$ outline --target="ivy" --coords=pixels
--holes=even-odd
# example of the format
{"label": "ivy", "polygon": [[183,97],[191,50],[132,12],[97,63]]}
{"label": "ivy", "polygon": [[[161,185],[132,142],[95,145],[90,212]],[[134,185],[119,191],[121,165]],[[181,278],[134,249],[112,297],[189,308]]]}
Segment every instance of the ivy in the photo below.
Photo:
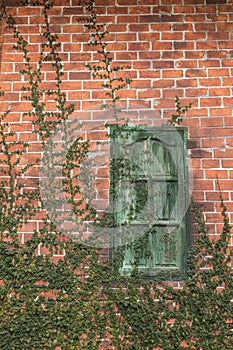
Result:
{"label": "ivy", "polygon": [[[7,121],[11,113],[10,109],[1,114],[0,123],[1,152],[0,162],[1,187],[0,194],[0,348],[4,350],[23,349],[93,349],[152,350],[156,348],[165,350],[198,349],[216,350],[233,348],[232,301],[233,296],[232,255],[230,248],[231,230],[226,207],[220,194],[223,223],[222,231],[216,241],[211,240],[202,214],[194,202],[193,209],[198,234],[198,238],[189,255],[187,275],[183,276],[182,288],[176,289],[164,279],[144,280],[138,271],[137,265],[141,256],[148,253],[145,246],[146,236],[134,243],[136,254],[134,268],[130,276],[122,277],[119,270],[124,254],[124,248],[119,250],[117,257],[110,262],[101,262],[98,249],[72,239],[57,227],[57,210],[48,211],[45,207],[39,191],[27,188],[26,179],[31,170],[40,163],[23,165],[20,160],[28,155],[28,142],[15,141],[15,134],[9,130],[10,125]],[[64,125],[64,135],[68,132],[68,124],[64,123],[73,114],[74,106],[68,104],[62,89],[63,66],[58,50],[60,45],[58,36],[51,34],[48,17],[52,3],[44,1],[39,5],[43,7],[44,24],[40,47],[40,55],[36,69],[31,63],[28,43],[20,33],[14,19],[7,14],[7,9],[2,1],[1,16],[13,31],[15,40],[14,48],[23,54],[25,66],[21,73],[27,83],[22,89],[25,93],[24,97],[31,105],[31,111],[26,115],[33,118],[34,132],[38,134],[41,144],[52,154],[55,146],[49,143],[49,138],[55,133],[57,125]],[[117,120],[117,91],[128,86],[129,80],[123,80],[116,75],[121,67],[114,67],[105,41],[106,29],[98,25],[94,1],[81,4],[88,15],[82,20],[87,29],[91,31],[91,45],[98,47],[99,53],[103,57],[97,65],[88,64],[94,76],[103,80]],[[99,218],[90,201],[82,207],[83,197],[74,171],[80,171],[80,164],[85,158],[89,148],[89,142],[77,138],[69,148],[65,141],[63,146],[69,149],[62,165],[63,188],[77,217],[85,215],[87,220],[96,220],[97,228],[111,227],[115,224],[109,217]],[[41,89],[43,66],[48,62],[52,63],[56,77],[56,88],[52,90]],[[176,111],[169,122],[170,126],[180,124],[185,113],[192,105],[182,107],[177,97],[175,101]],[[25,225],[36,219],[39,214],[42,219],[32,233],[23,242],[21,234]],[[49,157],[48,161],[51,166],[50,180],[53,181],[57,164],[53,157]],[[56,110],[48,110],[45,101],[48,96],[56,101]],[[119,173],[127,171],[116,163],[115,167]],[[144,197],[140,203],[143,208]],[[36,2],[30,6],[38,6]]]}

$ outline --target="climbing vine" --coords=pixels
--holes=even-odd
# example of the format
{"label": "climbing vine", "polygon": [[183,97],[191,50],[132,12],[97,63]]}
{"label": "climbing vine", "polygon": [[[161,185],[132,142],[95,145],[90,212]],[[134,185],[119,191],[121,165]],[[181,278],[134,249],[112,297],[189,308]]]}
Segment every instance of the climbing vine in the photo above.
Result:
{"label": "climbing vine", "polygon": [[[137,268],[137,260],[130,276],[122,277],[118,270],[125,251],[119,251],[118,259],[103,263],[96,248],[72,239],[63,232],[56,224],[58,215],[56,210],[49,211],[45,208],[37,183],[34,190],[27,188],[27,174],[40,163],[41,158],[25,165],[21,160],[28,158],[28,142],[18,142],[7,121],[11,113],[10,109],[1,114],[0,125],[1,153],[0,164],[1,185],[0,196],[0,348],[4,350],[15,349],[89,349],[155,350],[204,349],[216,350],[233,348],[232,319],[232,292],[233,288],[232,269],[232,252],[229,248],[231,236],[227,210],[221,197],[223,228],[219,237],[214,243],[209,237],[207,227],[196,204],[193,204],[193,211],[199,236],[189,255],[187,273],[182,278],[182,288],[178,289],[161,279],[147,280],[142,277]],[[58,51],[60,45],[58,36],[51,34],[48,15],[53,3],[44,0],[43,5],[44,26],[38,63],[36,67],[31,63],[27,40],[20,33],[13,17],[8,16],[6,8],[2,5],[1,14],[15,38],[14,48],[23,54],[25,65],[21,73],[24,77],[23,98],[31,104],[31,110],[25,114],[32,119],[33,131],[39,136],[42,146],[49,149],[51,155],[54,145],[50,145],[48,141],[58,125],[69,119],[74,110],[74,106],[67,103],[65,95],[62,91],[63,66]],[[99,52],[103,57],[98,64],[88,64],[95,76],[105,80],[104,84],[117,120],[117,91],[128,86],[129,80],[124,80],[115,74],[121,69],[114,66],[105,41],[106,32],[98,23],[93,1],[82,5],[90,12],[82,21],[91,34],[91,44],[99,48]],[[74,141],[71,148],[65,143],[64,147],[70,149],[62,163],[63,186],[73,210],[77,216],[86,215],[86,219],[95,220],[97,214],[90,202],[81,207],[82,195],[80,187],[74,184],[73,169],[80,170],[80,164],[88,151],[89,143],[80,139]],[[54,89],[41,88],[43,65],[49,61],[54,69],[56,80]],[[176,101],[176,111],[169,123],[172,125],[180,123],[184,114],[191,106],[182,107],[177,97]],[[40,216],[40,223],[28,237],[22,241],[23,227]],[[47,96],[55,101],[56,107],[52,112],[46,105]],[[56,169],[57,165],[53,157],[47,157],[52,169]],[[137,243],[139,251],[143,250],[144,238]],[[106,222],[99,220],[96,227],[106,226]],[[108,218],[107,225],[111,227],[115,224]],[[54,173],[51,169],[50,180],[54,179]],[[63,133],[68,132],[65,126]]]}

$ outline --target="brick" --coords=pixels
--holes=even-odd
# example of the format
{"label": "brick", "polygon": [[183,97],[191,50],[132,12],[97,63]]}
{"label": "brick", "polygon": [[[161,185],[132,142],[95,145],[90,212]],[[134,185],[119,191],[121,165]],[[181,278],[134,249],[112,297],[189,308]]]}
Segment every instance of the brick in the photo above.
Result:
{"label": "brick", "polygon": [[204,41],[202,42],[197,42],[196,45],[197,50],[212,50],[210,49],[214,50],[213,49],[217,50],[217,42],[213,41]]}
{"label": "brick", "polygon": [[174,13],[179,13],[190,14],[194,13],[195,10],[194,6],[187,6],[183,5],[181,6],[174,6]]}
{"label": "brick", "polygon": [[83,8],[79,6],[80,7],[67,7],[63,8],[63,15],[72,15],[83,14]]}
{"label": "brick", "polygon": [[[128,14],[129,12],[133,14],[137,13],[135,8],[136,7],[130,8],[132,7],[128,8],[127,6],[123,7],[123,6],[121,7],[117,6],[119,7],[113,6],[115,7],[111,7],[107,8],[107,13],[110,14]],[[135,9],[135,11],[129,11],[133,9],[134,9]],[[98,11],[99,13],[99,8]]]}
{"label": "brick", "polygon": [[[129,15],[131,16],[123,15],[118,15],[117,18],[117,23],[137,23],[138,21],[138,17],[135,15]],[[114,22],[114,17],[113,19],[109,21],[108,19],[109,22]]]}
{"label": "brick", "polygon": [[215,31],[216,27],[216,24],[214,23],[208,23],[204,22],[206,23],[196,23],[194,24],[195,28],[195,31],[199,31],[198,32],[202,31],[207,32],[211,31]]}
{"label": "brick", "polygon": [[137,52],[117,52],[116,55],[116,60],[121,60],[125,61],[136,60],[137,58]]}
{"label": "brick", "polygon": [[214,127],[218,127],[223,126],[223,122],[222,118],[217,118],[218,117],[214,118],[202,118],[201,121],[201,126],[207,127],[209,126]]}
{"label": "brick", "polygon": [[211,78],[207,79],[199,79],[200,85],[205,86],[220,86],[221,82],[220,79],[216,78]]}
{"label": "brick", "polygon": [[[118,33],[120,34],[116,34],[116,41],[124,41],[128,42],[132,41],[136,41],[136,33]],[[140,32],[139,35],[139,40],[150,40],[146,38],[146,35],[147,34],[153,34],[151,33],[145,33],[141,33],[142,37],[140,37]],[[145,35],[144,39],[143,37],[143,34]]]}
{"label": "brick", "polygon": [[185,56],[185,59],[199,59],[197,60],[204,58],[204,51],[195,51],[197,52],[191,51],[186,51],[184,52]]}
{"label": "brick", "polygon": [[212,131],[212,136],[215,137],[220,137],[225,136],[223,137],[232,136],[233,134],[233,128],[228,128],[224,127],[226,128],[222,127],[224,128],[214,129]]}
{"label": "brick", "polygon": [[229,69],[227,68],[221,69],[223,68],[213,69],[209,68],[208,71],[208,75],[211,77],[218,77],[229,76]]}
{"label": "brick", "polygon": [[233,49],[233,42],[231,41],[219,41],[219,49]]}
{"label": "brick", "polygon": [[174,68],[174,61],[159,60],[155,62],[153,62],[153,68],[158,69],[173,68]]}
{"label": "brick", "polygon": [[134,61],[133,64],[133,68],[136,69],[150,69],[150,62],[146,61]]}
{"label": "brick", "polygon": [[155,13],[160,14],[165,14],[169,15],[172,14],[173,10],[172,6],[154,6],[152,10],[154,14]]}
{"label": "brick", "polygon": [[224,148],[223,150],[219,149],[215,149],[214,151],[214,155],[217,159],[217,157],[222,158],[232,158],[233,160],[233,149],[231,148]]}
{"label": "brick", "polygon": [[200,106],[203,107],[208,107],[221,106],[222,103],[221,98],[215,97],[211,98],[201,98],[200,101]]}
{"label": "brick", "polygon": [[218,32],[214,31],[216,32],[208,32],[208,40],[229,40],[229,33],[227,32]]}
{"label": "brick", "polygon": [[[123,33],[127,31],[126,28],[127,27],[126,24],[107,24],[106,28],[109,33],[114,32],[118,33],[122,32]],[[130,24],[129,27],[130,31],[136,31],[137,33],[137,30],[132,30],[131,27],[136,25],[134,24],[135,25]],[[143,30],[148,30],[148,25],[146,29]]]}
{"label": "brick", "polygon": [[212,148],[221,147],[225,147],[225,138],[219,138],[211,139],[207,138],[209,139],[202,139],[202,148]]}
{"label": "brick", "polygon": [[151,89],[149,91],[147,90],[143,91],[139,91],[138,93],[138,97],[139,99],[156,98],[160,98],[160,92],[159,90]]}
{"label": "brick", "polygon": [[[176,96],[182,97],[183,95],[183,89],[169,89],[163,88],[162,91],[162,97],[166,99],[170,99],[171,98],[175,99]],[[170,113],[165,113],[163,114],[167,116],[167,118],[171,118],[171,117],[173,113],[173,111],[166,111]]]}
{"label": "brick", "polygon": [[185,32],[185,40],[192,40],[196,41],[201,40],[206,40],[206,34],[204,33],[198,32],[194,33],[196,32],[192,33],[194,32]]}
{"label": "brick", "polygon": [[209,95],[212,96],[229,96],[231,95],[231,91],[230,88],[210,88],[209,91]]}
{"label": "brick", "polygon": [[163,80],[158,80],[154,81],[153,86],[155,88],[162,88],[173,87],[175,84],[174,80],[170,79],[161,79]]}
{"label": "brick", "polygon": [[140,3],[140,5],[148,5],[146,6],[151,5],[155,5],[153,6],[159,5],[159,2],[161,1],[157,0],[141,0]]}
{"label": "brick", "polygon": [[69,90],[68,95],[68,100],[71,101],[75,100],[90,99],[90,91],[86,91],[80,90],[82,91],[74,91],[70,92]]}
{"label": "brick", "polygon": [[163,32],[161,33],[162,35],[162,40],[175,41],[184,39],[183,38],[183,33],[176,32],[172,33],[170,32],[171,33],[167,32]]}
{"label": "brick", "polygon": [[183,77],[183,71],[181,70],[165,70],[165,68],[162,72],[162,77],[165,78],[179,78]]}
{"label": "brick", "polygon": [[140,72],[139,73],[140,78],[159,78],[160,76],[160,71],[156,70],[152,70],[146,71],[148,70],[143,70]]}
{"label": "brick", "polygon": [[185,21],[188,22],[194,23],[197,22],[203,22],[207,21],[205,19],[205,15],[203,14],[196,14],[192,15],[189,15],[185,16]]}
{"label": "brick", "polygon": [[178,80],[177,83],[177,87],[193,87],[197,86],[197,80],[195,79],[180,79],[182,80]]}
{"label": "brick", "polygon": [[151,24],[150,26],[152,31],[159,32],[160,32],[167,31],[165,32],[171,31],[172,27],[173,26],[169,23],[160,23],[156,24]]}
{"label": "brick", "polygon": [[233,106],[233,97],[227,98],[228,97],[224,97],[223,100],[224,106]]}
{"label": "brick", "polygon": [[71,53],[70,56],[71,61],[84,61],[86,62],[91,60],[91,54],[87,53]]}
{"label": "brick", "polygon": [[185,76],[188,77],[205,77],[206,75],[206,70],[204,69],[187,69],[186,72]]}
{"label": "brick", "polygon": [[226,4],[226,0],[206,0],[206,4],[208,5],[209,4]]}
{"label": "brick", "polygon": [[230,77],[226,78],[223,78],[222,81],[224,86],[232,86],[233,82],[233,76],[232,78]]}
{"label": "brick", "polygon": [[142,80],[133,80],[130,85],[131,88],[151,88],[151,81],[149,80],[145,80],[146,79]]}
{"label": "brick", "polygon": [[[150,45],[149,42],[131,42],[133,43],[128,43],[128,50],[132,50],[143,51],[149,50]],[[121,50],[125,48],[122,47],[122,44],[120,44],[121,48]],[[114,46],[113,47],[114,49]]]}
{"label": "brick", "polygon": [[197,61],[195,60],[180,60],[176,62],[176,67],[179,68],[197,68]]}
{"label": "brick", "polygon": [[139,18],[139,22],[142,23],[153,23],[160,22],[160,16],[155,14],[151,15],[140,15]]}
{"label": "brick", "polygon": [[199,64],[200,68],[211,67],[220,67],[220,60],[203,60],[199,62]]}
{"label": "brick", "polygon": [[174,49],[177,50],[193,50],[194,48],[194,43],[192,42],[180,41],[182,42],[176,41],[178,42],[174,42]]}
{"label": "brick", "polygon": [[172,42],[152,42],[152,50],[160,50],[158,51],[165,50],[172,50]]}
{"label": "brick", "polygon": [[194,186],[195,190],[212,190],[214,189],[214,185],[213,181],[209,180],[200,179],[202,180],[195,179],[193,183],[194,183]]}
{"label": "brick", "polygon": [[222,167],[225,168],[233,168],[233,160],[231,159],[227,160],[229,159],[223,159],[221,160],[222,164]]}
{"label": "brick", "polygon": [[181,24],[173,24],[172,27],[173,31],[180,31],[182,32],[187,31],[191,31],[193,30],[192,25],[192,24],[183,23]]}
{"label": "brick", "polygon": [[[219,193],[215,191],[209,192],[210,191],[206,191],[205,196],[206,194],[206,200],[215,201],[219,201]],[[228,201],[229,199],[229,193],[227,192],[223,192],[221,193],[224,200],[224,201]]]}

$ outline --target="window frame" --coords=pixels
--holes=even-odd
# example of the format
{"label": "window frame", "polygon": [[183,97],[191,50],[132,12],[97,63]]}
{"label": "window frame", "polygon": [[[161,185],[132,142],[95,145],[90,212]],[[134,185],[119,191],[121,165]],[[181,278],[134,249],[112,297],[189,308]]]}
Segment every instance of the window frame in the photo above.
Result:
{"label": "window frame", "polygon": [[[188,251],[190,247],[190,221],[189,198],[189,173],[188,150],[187,146],[188,136],[188,128],[182,126],[174,127],[158,126],[160,127],[142,126],[133,126],[125,125],[113,124],[109,126],[110,144],[110,183],[109,196],[111,204],[114,201],[113,196],[113,192],[112,187],[114,183],[114,174],[112,168],[111,163],[114,158],[113,151],[111,145],[112,140],[116,139],[116,134],[117,130],[121,132],[128,132],[132,133],[136,132],[145,133],[145,135],[153,135],[162,132],[177,132],[181,135],[182,139],[182,157],[183,161],[184,183],[186,183],[184,191],[185,196],[184,201],[187,208],[184,216],[182,220],[182,224],[184,227],[185,232],[184,234],[183,251],[177,254],[183,255],[180,257],[181,262],[178,268],[169,268],[168,265],[163,268],[161,267],[156,270],[156,268],[154,265],[151,269],[154,273],[147,273],[143,274],[143,278],[148,279],[162,278],[168,280],[181,280],[182,276],[186,275],[187,267],[187,257]],[[110,258],[112,261],[117,257],[117,253],[114,247],[114,238],[115,240],[114,233],[111,237],[111,243]],[[121,276],[127,276],[131,273],[124,273],[121,267],[120,269]],[[116,223],[115,212],[113,210],[113,221],[115,225]],[[177,230],[179,230],[181,223],[177,226]],[[147,267],[147,271],[150,271],[149,267]]]}

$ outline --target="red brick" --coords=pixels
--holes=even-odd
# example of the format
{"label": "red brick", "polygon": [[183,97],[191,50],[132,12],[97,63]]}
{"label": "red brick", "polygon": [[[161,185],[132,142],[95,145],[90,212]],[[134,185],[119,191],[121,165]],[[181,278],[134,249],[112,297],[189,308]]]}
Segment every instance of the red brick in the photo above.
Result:
{"label": "red brick", "polygon": [[152,70],[146,71],[148,70],[143,70],[139,72],[140,79],[141,78],[159,78],[160,76],[160,71],[156,70]]}
{"label": "red brick", "polygon": [[217,42],[211,41],[204,41],[202,42],[197,42],[196,45],[197,50],[205,50],[216,49],[217,51]]}
{"label": "red brick", "polygon": [[180,42],[178,41],[176,42],[174,42],[174,49],[177,50],[193,50],[194,48],[194,43],[192,42],[180,41]]}
{"label": "red brick", "polygon": [[[107,10],[108,14],[128,14],[128,8],[127,6],[123,7],[123,6],[121,7],[117,6],[119,7],[113,6],[115,7],[109,7]],[[134,11],[130,11],[130,13],[135,14],[136,12],[137,14],[136,9],[135,12]],[[132,9],[134,9],[136,8],[134,6],[133,8],[129,8]],[[98,7],[98,11],[99,13],[99,9]]]}
{"label": "red brick", "polygon": [[220,86],[221,82],[220,79],[216,78],[211,78],[207,79],[201,79],[199,80],[200,84],[200,85],[205,86]]}
{"label": "red brick", "polygon": [[205,15],[203,14],[193,14],[195,15],[191,15],[185,16],[185,21],[188,22],[194,23],[197,22],[203,22],[207,21],[205,19]]}
{"label": "red brick", "polygon": [[132,60],[136,60],[137,58],[137,52],[117,52],[116,55],[116,59],[119,60],[127,61],[130,60],[128,61]]}
{"label": "red brick", "polygon": [[153,68],[158,69],[173,68],[174,70],[174,61],[159,60],[155,62],[153,62]]}
{"label": "red brick", "polygon": [[208,126],[217,127],[223,126],[223,119],[221,118],[215,117],[217,118],[202,118],[201,121],[201,126],[208,127]]}
{"label": "red brick", "polygon": [[181,51],[163,51],[162,54],[162,59],[181,59],[183,56],[183,52]]}
{"label": "red brick", "polygon": [[231,95],[231,91],[230,88],[210,88],[209,91],[209,95],[212,96],[229,96]]}
{"label": "red brick", "polygon": [[213,138],[208,138],[206,139],[202,139],[202,147],[205,148],[212,148],[221,147],[225,147],[225,138],[217,138],[211,139]]}
{"label": "red brick", "polygon": [[[206,200],[213,201],[219,201],[219,193],[215,191],[209,192],[210,191],[206,191],[205,196],[206,196]],[[224,200],[224,201],[228,201],[229,199],[229,193],[227,192],[223,192],[221,193]]]}
{"label": "red brick", "polygon": [[176,62],[176,66],[179,68],[195,68],[193,69],[197,68],[197,61],[195,60],[180,60]]}
{"label": "red brick", "polygon": [[206,23],[196,23],[194,24],[195,28],[195,31],[199,31],[198,32],[202,31],[207,32],[216,30],[215,29],[215,23],[208,23],[204,22]]}
{"label": "red brick", "polygon": [[201,98],[200,101],[200,106],[203,107],[210,107],[221,106],[222,103],[221,98],[217,98],[213,97],[214,98]]}
{"label": "red brick", "polygon": [[142,80],[133,80],[130,85],[131,88],[151,88],[151,81],[149,80],[145,80],[146,79]]}
{"label": "red brick", "polygon": [[[117,18],[117,23],[137,23],[138,21],[138,17],[135,15],[129,15],[131,16],[123,15],[118,15]],[[109,22],[114,22],[114,17],[110,20],[107,21]]]}
{"label": "red brick", "polygon": [[212,77],[218,77],[229,76],[229,69],[225,68],[225,69],[220,68],[218,69],[213,69],[209,68],[208,71],[209,76]]}
{"label": "red brick", "polygon": [[161,23],[157,24],[151,24],[151,30],[158,32],[169,31],[171,31],[172,25],[169,23]]}
{"label": "red brick", "polygon": [[[127,41],[125,42],[135,41],[136,39],[136,33],[118,33],[120,34],[116,34],[116,41]],[[143,37],[138,40],[146,40],[147,40],[146,37],[143,39]],[[143,33],[141,34],[142,36],[143,34]],[[147,34],[146,32],[145,35]],[[140,33],[138,34],[140,35]]]}
{"label": "red brick", "polygon": [[173,87],[175,83],[174,80],[168,79],[164,79],[160,80],[157,80],[153,83],[153,87],[156,88],[160,88]]}
{"label": "red brick", "polygon": [[181,79],[177,81],[177,87],[193,87],[197,86],[197,80],[195,79]]}
{"label": "red brick", "polygon": [[160,16],[156,14],[152,14],[154,15],[140,15],[139,18],[139,22],[142,23],[153,23],[160,22]]}
{"label": "red brick", "polygon": [[201,40],[205,40],[206,38],[206,34],[204,33],[198,32],[194,33],[196,32],[192,33],[194,32],[185,32],[185,40],[194,40],[196,41]]}
{"label": "red brick", "polygon": [[154,51],[150,52],[152,51],[148,51],[144,52],[139,52],[139,59],[142,60],[156,60],[160,58],[160,53],[155,51],[153,52]]}
{"label": "red brick", "polygon": [[233,42],[231,41],[219,41],[219,49],[233,49]]}
{"label": "red brick", "polygon": [[150,90],[140,91],[138,93],[138,97],[139,99],[156,98],[160,98],[160,92],[159,90],[151,89]]}
{"label": "red brick", "polygon": [[[132,50],[143,51],[149,50],[149,46],[150,46],[149,42],[131,42],[133,43],[128,43],[128,50]],[[122,47],[123,50],[122,44],[119,45]],[[114,49],[114,46],[113,47]]]}
{"label": "red brick", "polygon": [[183,71],[179,70],[163,70],[162,73],[162,77],[165,78],[179,78],[183,77]]}
{"label": "red brick", "polygon": [[187,31],[191,31],[193,30],[192,25],[192,24],[183,23],[181,24],[173,24],[173,27],[172,27],[174,31],[180,31],[182,32]]}
{"label": "red brick", "polygon": [[224,96],[223,100],[224,106],[233,106],[233,98],[232,97],[230,98],[225,98]]}
{"label": "red brick", "polygon": [[174,13],[179,13],[190,14],[194,13],[195,9],[194,6],[187,6],[181,5],[183,6],[174,6]]}
{"label": "red brick", "polygon": [[[149,26],[146,24],[139,24],[135,23],[137,24],[129,24],[129,31],[136,32],[148,32],[149,30]],[[118,30],[120,31],[118,32],[122,32],[125,31],[126,33],[126,30]]]}
{"label": "red brick", "polygon": [[213,181],[209,180],[200,179],[202,180],[195,179],[194,182],[194,186],[195,190],[213,190],[214,188],[214,186]]}
{"label": "red brick", "polygon": [[186,77],[205,77],[206,75],[206,70],[204,69],[187,69],[186,72]]}

